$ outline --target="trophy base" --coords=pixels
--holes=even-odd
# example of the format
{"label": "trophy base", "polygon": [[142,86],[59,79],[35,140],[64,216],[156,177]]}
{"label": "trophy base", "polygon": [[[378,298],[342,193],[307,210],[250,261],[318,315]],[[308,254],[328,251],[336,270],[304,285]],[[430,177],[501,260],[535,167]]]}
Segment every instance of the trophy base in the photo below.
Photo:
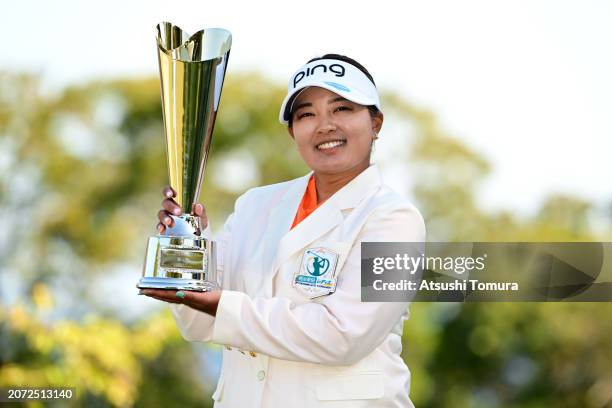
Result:
{"label": "trophy base", "polygon": [[136,286],[141,289],[146,288],[203,291],[211,291],[221,288],[217,281],[216,266],[216,249],[214,241],[199,236],[193,232],[195,224],[194,217],[189,215],[174,217],[176,225],[172,229],[168,228],[165,235],[149,236],[142,276]]}
{"label": "trophy base", "polygon": [[171,278],[162,278],[142,277],[136,286],[140,289],[149,288],[154,289],[189,290],[203,292],[218,290],[220,286],[213,282],[194,280]]}

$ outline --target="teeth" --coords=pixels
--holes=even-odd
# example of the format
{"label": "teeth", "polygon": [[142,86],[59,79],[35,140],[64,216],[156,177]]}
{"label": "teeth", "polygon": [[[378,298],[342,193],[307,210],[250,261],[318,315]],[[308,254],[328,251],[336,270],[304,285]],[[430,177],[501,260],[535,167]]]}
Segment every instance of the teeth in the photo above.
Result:
{"label": "teeth", "polygon": [[344,141],[330,141],[332,142],[328,142],[318,145],[317,146],[318,149],[323,150],[328,149],[339,146],[345,143]]}

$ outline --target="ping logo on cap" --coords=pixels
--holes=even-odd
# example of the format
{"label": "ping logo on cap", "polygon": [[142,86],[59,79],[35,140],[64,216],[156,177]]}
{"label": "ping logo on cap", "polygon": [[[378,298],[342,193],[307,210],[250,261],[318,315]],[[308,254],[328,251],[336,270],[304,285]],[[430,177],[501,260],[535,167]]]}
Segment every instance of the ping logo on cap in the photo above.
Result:
{"label": "ping logo on cap", "polygon": [[304,78],[315,74],[318,68],[323,73],[327,73],[328,70],[333,73],[334,73],[336,77],[343,77],[345,74],[345,67],[337,63],[333,63],[329,65],[321,64],[306,68],[306,71],[302,70],[295,74],[293,81],[293,87],[295,88],[300,81]]}
{"label": "ping logo on cap", "polygon": [[289,125],[291,121],[291,115],[295,99],[302,90],[311,87],[320,87],[337,94],[352,102],[365,106],[376,106],[377,110],[381,110],[378,92],[374,83],[367,73],[360,68],[340,60],[329,58],[331,59],[317,59],[304,65],[289,78],[288,85],[288,91],[281,105],[279,116],[280,124]]}

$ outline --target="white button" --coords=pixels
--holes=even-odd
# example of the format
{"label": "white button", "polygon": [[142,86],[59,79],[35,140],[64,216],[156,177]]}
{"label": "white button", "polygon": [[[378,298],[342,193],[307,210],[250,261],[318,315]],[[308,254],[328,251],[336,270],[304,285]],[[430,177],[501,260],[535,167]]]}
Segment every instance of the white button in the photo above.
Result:
{"label": "white button", "polygon": [[257,378],[259,381],[263,381],[265,377],[265,371],[261,370],[257,373]]}

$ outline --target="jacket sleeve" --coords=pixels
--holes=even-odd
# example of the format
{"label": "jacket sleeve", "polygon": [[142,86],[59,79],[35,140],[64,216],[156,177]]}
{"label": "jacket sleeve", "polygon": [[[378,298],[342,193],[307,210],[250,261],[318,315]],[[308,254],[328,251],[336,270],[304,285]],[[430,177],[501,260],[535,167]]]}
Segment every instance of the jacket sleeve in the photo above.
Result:
{"label": "jacket sleeve", "polygon": [[[201,341],[203,342],[211,340],[213,324],[215,320],[215,317],[182,304],[174,304],[168,303],[169,307],[181,334],[184,339],[188,341]],[[227,218],[222,232],[216,240],[217,269],[218,279],[222,288],[228,287],[229,277],[227,275],[225,266],[228,250],[228,243],[231,237],[232,227],[235,212]],[[209,224],[203,232],[204,237],[209,239],[213,236],[209,221]],[[236,202],[236,210],[243,197],[242,195]]]}
{"label": "jacket sleeve", "polygon": [[243,292],[224,290],[219,302],[211,340],[216,343],[233,346],[240,349],[256,351],[280,359],[332,365],[350,365],[368,355],[384,340],[406,311],[409,302],[361,302],[361,242],[378,242],[401,241],[425,242],[425,227],[422,217],[414,207],[403,205],[396,205],[390,208],[378,209],[372,213],[357,237],[339,276],[335,293],[320,298],[316,301],[298,305],[286,298],[251,298]]}

